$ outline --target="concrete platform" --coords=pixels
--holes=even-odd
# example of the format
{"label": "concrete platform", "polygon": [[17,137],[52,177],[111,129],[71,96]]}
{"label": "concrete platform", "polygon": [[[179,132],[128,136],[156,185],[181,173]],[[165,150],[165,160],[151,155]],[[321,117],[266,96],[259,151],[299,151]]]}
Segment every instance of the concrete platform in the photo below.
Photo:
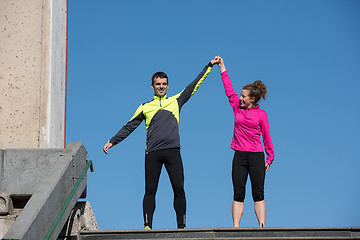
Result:
{"label": "concrete platform", "polygon": [[287,239],[292,240],[300,240],[325,239],[329,240],[332,239],[336,240],[349,239],[360,239],[360,227],[351,227],[347,228],[221,228],[199,229],[183,229],[143,230],[111,230],[89,231],[84,231],[80,233],[80,240],[106,240],[129,239],[173,239],[192,240],[196,239],[201,240],[208,240],[212,239],[227,240],[225,239],[233,240],[237,239],[258,240],[262,239],[267,240],[283,240]]}

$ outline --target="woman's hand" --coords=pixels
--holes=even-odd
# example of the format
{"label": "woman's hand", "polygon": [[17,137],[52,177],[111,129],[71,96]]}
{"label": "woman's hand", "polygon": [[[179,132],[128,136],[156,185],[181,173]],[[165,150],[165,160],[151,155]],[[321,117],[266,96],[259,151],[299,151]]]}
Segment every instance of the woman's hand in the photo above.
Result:
{"label": "woman's hand", "polygon": [[265,171],[266,173],[269,169],[270,166],[267,162],[265,165]]}
{"label": "woman's hand", "polygon": [[218,64],[220,68],[221,72],[222,73],[226,71],[226,66],[225,68],[224,60],[219,56],[218,55],[219,59],[219,63]]}

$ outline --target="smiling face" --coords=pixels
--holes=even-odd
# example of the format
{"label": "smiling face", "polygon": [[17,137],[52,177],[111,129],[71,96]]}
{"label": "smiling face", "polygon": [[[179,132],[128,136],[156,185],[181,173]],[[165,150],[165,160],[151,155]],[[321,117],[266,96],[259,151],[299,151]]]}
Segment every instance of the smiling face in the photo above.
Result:
{"label": "smiling face", "polygon": [[243,108],[249,108],[254,106],[255,98],[256,97],[251,97],[249,96],[250,92],[250,90],[242,89],[240,99],[239,97],[240,103],[240,107]]}
{"label": "smiling face", "polygon": [[168,85],[168,79],[166,78],[158,78],[160,77],[153,79],[153,84],[151,84],[151,86],[154,90],[154,94],[161,97],[166,95],[167,89],[169,88]]}

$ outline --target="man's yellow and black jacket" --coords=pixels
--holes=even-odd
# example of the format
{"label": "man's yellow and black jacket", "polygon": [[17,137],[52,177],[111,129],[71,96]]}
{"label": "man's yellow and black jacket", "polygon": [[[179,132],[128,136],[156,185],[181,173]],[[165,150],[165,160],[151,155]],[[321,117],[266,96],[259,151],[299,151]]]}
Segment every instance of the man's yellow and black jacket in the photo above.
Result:
{"label": "man's yellow and black jacket", "polygon": [[210,72],[213,66],[210,62],[208,65],[204,67],[202,71],[184,90],[177,94],[168,98],[166,95],[161,97],[154,95],[153,100],[140,105],[133,116],[118,132],[115,136],[111,138],[109,142],[113,144],[113,146],[119,143],[132,133],[140,124],[145,119],[147,133],[146,148],[147,152],[158,150],[173,148],[180,148],[179,125],[179,114],[182,107],[195,92]]}

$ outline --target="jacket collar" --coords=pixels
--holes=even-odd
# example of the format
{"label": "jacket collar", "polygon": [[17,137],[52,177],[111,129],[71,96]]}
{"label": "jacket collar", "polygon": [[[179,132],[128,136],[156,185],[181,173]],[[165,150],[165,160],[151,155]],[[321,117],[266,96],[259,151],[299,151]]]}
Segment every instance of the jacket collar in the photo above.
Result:
{"label": "jacket collar", "polygon": [[165,100],[166,99],[166,95],[159,97],[161,96],[154,95],[154,100]]}
{"label": "jacket collar", "polygon": [[259,105],[249,108],[243,108],[239,106],[241,109],[259,109]]}

